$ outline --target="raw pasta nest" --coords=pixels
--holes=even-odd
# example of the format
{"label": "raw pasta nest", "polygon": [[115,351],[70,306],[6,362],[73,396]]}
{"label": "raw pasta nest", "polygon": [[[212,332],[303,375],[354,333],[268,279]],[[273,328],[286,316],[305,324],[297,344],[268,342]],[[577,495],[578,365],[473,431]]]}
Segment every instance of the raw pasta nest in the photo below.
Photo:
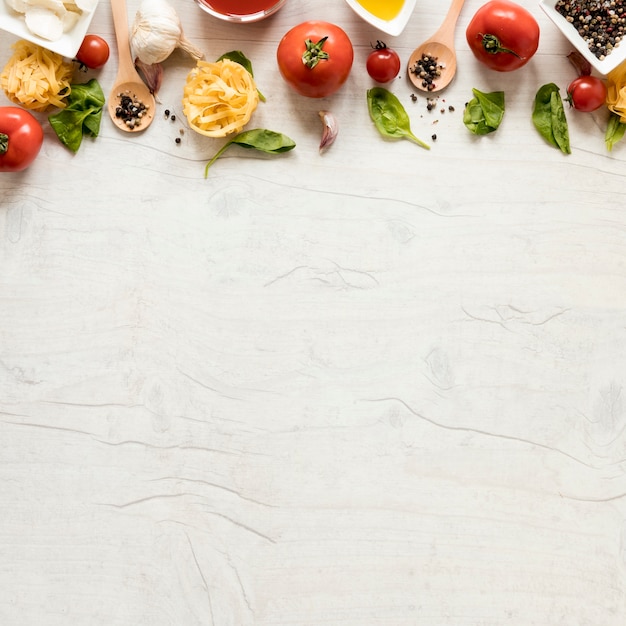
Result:
{"label": "raw pasta nest", "polygon": [[62,56],[35,44],[21,39],[13,45],[14,52],[0,75],[0,85],[10,100],[30,110],[42,112],[51,106],[63,108],[67,105],[64,100],[70,91],[70,84],[73,74],[74,68],[71,62],[66,62]]}
{"label": "raw pasta nest", "polygon": [[224,59],[216,62],[198,61],[196,67],[188,74],[183,93],[183,110],[191,127],[197,132],[206,136],[216,138],[240,131],[250,119],[259,102],[257,87],[250,73],[240,64],[228,59]]}
{"label": "raw pasta nest", "polygon": [[606,102],[608,109],[620,117],[621,123],[626,123],[626,69],[620,66],[608,74],[607,85],[607,97]]}

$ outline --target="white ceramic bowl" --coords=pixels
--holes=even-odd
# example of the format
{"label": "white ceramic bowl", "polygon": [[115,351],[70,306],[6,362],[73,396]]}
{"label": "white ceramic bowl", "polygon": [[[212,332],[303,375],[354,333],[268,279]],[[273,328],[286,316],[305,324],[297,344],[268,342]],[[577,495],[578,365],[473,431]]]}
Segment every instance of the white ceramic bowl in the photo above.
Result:
{"label": "white ceramic bowl", "polygon": [[0,29],[4,30],[15,35],[21,39],[27,40],[68,58],[74,58],[89,28],[99,0],[94,0],[93,7],[90,11],[83,11],[75,25],[58,40],[52,41],[45,39],[33,34],[27,27],[23,16],[11,11],[4,0],[0,0]]}
{"label": "white ceramic bowl", "polygon": [[406,26],[414,10],[417,0],[405,0],[402,8],[397,16],[391,20],[383,20],[372,14],[366,9],[356,0],[346,0],[347,4],[363,19],[370,24],[381,31],[392,36],[399,36]]}
{"label": "white ceramic bowl", "polygon": [[605,59],[601,60],[596,57],[594,53],[589,50],[587,42],[581,37],[574,26],[562,15],[555,9],[556,0],[541,0],[540,5],[543,10],[577,51],[579,51],[598,73],[605,75],[626,61],[626,40],[623,41],[608,54]]}
{"label": "white ceramic bowl", "polygon": [[196,0],[196,2],[204,11],[213,16],[226,21],[242,23],[253,22],[259,21],[268,17],[276,12],[285,4],[286,0],[276,0],[273,5],[266,9],[250,13],[237,13],[234,11],[231,13],[225,13],[215,8],[210,0]]}

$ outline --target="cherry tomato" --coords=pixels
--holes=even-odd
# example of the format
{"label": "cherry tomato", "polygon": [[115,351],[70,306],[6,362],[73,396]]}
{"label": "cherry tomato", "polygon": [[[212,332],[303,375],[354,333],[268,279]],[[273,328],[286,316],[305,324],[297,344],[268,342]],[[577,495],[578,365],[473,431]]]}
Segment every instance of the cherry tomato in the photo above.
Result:
{"label": "cherry tomato", "polygon": [[480,7],[467,26],[466,33],[467,42],[477,59],[491,69],[502,72],[515,70],[526,64],[536,52],[539,44],[540,29],[536,20],[528,10],[509,0],[491,0]]}
{"label": "cherry tomato", "polygon": [[381,83],[385,83],[389,82],[398,76],[401,66],[399,55],[393,50],[389,48],[382,41],[377,41],[376,45],[369,55],[366,62],[366,69],[371,78],[377,82]]}
{"label": "cherry tomato", "polygon": [[352,43],[344,30],[333,24],[322,21],[308,21],[295,26],[284,35],[277,48],[277,61],[280,73],[286,82],[298,93],[306,97],[319,98],[329,96],[338,90],[348,78],[353,62],[354,55]]}
{"label": "cherry tomato", "polygon": [[574,109],[585,112],[590,112],[596,110],[605,104],[607,95],[607,89],[605,83],[600,79],[594,76],[584,75],[573,80],[567,88],[568,100]]}
{"label": "cherry tomato", "polygon": [[36,158],[42,146],[44,136],[42,126],[31,113],[19,107],[3,106],[0,109],[0,172],[17,172],[26,169]]}
{"label": "cherry tomato", "polygon": [[102,67],[108,60],[110,51],[107,43],[104,39],[97,35],[88,34],[84,38],[82,43],[76,55],[76,59],[83,65],[91,69],[96,69]]}

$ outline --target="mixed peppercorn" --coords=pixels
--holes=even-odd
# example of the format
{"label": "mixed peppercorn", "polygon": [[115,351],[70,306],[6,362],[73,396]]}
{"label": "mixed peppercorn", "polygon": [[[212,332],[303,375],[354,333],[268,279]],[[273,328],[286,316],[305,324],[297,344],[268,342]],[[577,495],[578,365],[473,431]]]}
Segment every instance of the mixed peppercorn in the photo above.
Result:
{"label": "mixed peppercorn", "polygon": [[622,40],[626,32],[626,9],[622,0],[557,0],[554,8],[572,24],[579,34],[586,42],[591,52],[600,60],[605,59]]}
{"label": "mixed peppercorn", "polygon": [[122,120],[128,127],[132,129],[140,125],[143,117],[147,114],[148,108],[144,103],[135,97],[131,97],[128,93],[118,93],[119,103],[116,107],[116,117]]}
{"label": "mixed peppercorn", "polygon": [[438,58],[425,52],[415,63],[410,69],[410,72],[421,79],[422,87],[431,92],[436,86],[436,79],[441,76],[441,71],[444,67],[443,64],[438,63]]}

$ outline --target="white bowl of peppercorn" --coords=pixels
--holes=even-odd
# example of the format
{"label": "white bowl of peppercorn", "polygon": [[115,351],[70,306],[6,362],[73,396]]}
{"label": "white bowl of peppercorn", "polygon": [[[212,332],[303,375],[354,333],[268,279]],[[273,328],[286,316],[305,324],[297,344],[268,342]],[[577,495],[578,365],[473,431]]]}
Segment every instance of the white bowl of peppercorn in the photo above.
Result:
{"label": "white bowl of peppercorn", "polygon": [[626,61],[626,0],[614,0],[609,3],[598,2],[593,0],[541,0],[540,5],[543,10],[577,51],[585,58],[598,73],[606,75]]}

